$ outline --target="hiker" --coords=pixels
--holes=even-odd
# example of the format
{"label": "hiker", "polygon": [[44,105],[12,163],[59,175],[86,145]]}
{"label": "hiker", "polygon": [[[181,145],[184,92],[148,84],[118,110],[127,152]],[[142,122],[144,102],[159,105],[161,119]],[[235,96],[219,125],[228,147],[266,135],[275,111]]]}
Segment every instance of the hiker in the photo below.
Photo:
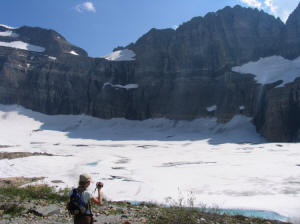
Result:
{"label": "hiker", "polygon": [[103,182],[97,182],[96,186],[98,193],[98,197],[92,197],[92,194],[85,190],[90,186],[92,180],[90,176],[87,174],[81,174],[79,178],[79,184],[78,188],[76,188],[70,191],[69,196],[70,194],[70,199],[68,203],[67,207],[70,213],[73,215],[74,219],[74,224],[92,224],[93,222],[93,215],[91,209],[91,201],[96,204],[101,205],[103,204],[102,199],[101,190],[103,186]]}

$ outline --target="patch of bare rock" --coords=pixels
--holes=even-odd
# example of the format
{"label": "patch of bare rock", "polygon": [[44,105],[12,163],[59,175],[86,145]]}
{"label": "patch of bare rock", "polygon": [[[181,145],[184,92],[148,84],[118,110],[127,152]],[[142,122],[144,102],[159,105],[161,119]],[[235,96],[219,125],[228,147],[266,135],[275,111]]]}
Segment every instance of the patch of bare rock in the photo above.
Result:
{"label": "patch of bare rock", "polygon": [[0,187],[6,187],[15,186],[19,186],[30,183],[38,181],[44,179],[44,177],[29,177],[31,178],[23,177],[8,177],[6,178],[0,178]]}
{"label": "patch of bare rock", "polygon": [[25,152],[0,152],[0,160],[5,159],[11,159],[22,158],[32,156],[54,156],[51,154],[45,153],[33,152],[35,153]]}
{"label": "patch of bare rock", "polygon": [[4,145],[0,145],[0,149],[3,148],[8,148],[13,146]]}

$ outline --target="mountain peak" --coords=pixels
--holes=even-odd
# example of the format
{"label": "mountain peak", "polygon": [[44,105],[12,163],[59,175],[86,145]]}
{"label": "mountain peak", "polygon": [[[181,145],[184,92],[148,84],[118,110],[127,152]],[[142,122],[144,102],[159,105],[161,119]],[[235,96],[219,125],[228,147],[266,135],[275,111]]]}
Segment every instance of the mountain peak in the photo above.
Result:
{"label": "mountain peak", "polygon": [[76,55],[87,56],[87,53],[82,49],[71,44],[61,35],[55,31],[51,29],[45,29],[38,27],[23,26],[19,28],[15,28],[5,25],[0,25],[0,46],[32,51],[41,52],[48,55],[53,56],[58,56],[62,54],[67,53],[76,52]]}

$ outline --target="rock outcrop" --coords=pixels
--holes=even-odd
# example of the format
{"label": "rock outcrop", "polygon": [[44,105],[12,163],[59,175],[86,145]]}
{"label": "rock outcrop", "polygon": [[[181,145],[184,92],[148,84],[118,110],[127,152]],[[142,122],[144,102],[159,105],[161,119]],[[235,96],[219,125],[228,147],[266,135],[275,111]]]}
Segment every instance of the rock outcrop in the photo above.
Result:
{"label": "rock outcrop", "polygon": [[[62,36],[54,31],[39,28],[23,27],[15,30],[0,26],[0,44],[5,42],[0,49],[0,103],[21,105],[34,110],[50,114],[78,114],[83,113],[103,118],[122,117],[130,119],[143,119],[159,117],[167,117],[173,119],[194,119],[199,117],[216,116],[220,122],[226,122],[239,113],[253,117],[258,131],[270,141],[299,141],[300,120],[296,117],[299,112],[299,80],[279,88],[275,88],[281,81],[263,86],[256,82],[252,74],[242,74],[232,71],[232,67],[273,55],[281,55],[290,59],[300,56],[300,6],[293,12],[285,25],[279,20],[259,10],[237,6],[233,8],[227,7],[214,13],[209,13],[204,17],[197,17],[175,29],[151,30],[134,43],[124,48],[121,47],[115,50],[129,49],[135,53],[135,60],[110,61],[103,58],[90,58],[85,51],[68,43]],[[31,44],[20,49],[6,46],[8,42],[17,42]],[[1,32],[5,32],[1,37]]]}

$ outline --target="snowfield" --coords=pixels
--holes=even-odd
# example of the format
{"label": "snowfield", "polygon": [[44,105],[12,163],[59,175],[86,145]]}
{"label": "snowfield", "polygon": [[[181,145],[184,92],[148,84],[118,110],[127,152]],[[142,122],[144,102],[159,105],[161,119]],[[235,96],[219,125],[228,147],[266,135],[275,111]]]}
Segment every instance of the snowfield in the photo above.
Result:
{"label": "snowfield", "polygon": [[[255,131],[255,127],[250,123],[251,119],[243,116],[236,116],[228,124],[218,124],[215,119],[199,119],[192,121],[174,121],[166,119],[153,119],[142,121],[130,121],[120,118],[105,120],[82,115],[59,115],[51,116],[31,111],[15,105],[6,106],[0,104],[0,145],[8,145],[13,147],[5,148],[0,147],[0,151],[21,152],[43,152],[56,155],[51,157],[45,156],[20,158],[11,160],[0,160],[0,177],[9,177],[18,176],[33,177],[46,176],[43,182],[60,187],[71,187],[76,186],[79,174],[85,172],[91,174],[94,180],[101,180],[105,183],[103,191],[106,197],[113,200],[148,201],[166,203],[166,198],[171,197],[175,200],[182,196],[187,199],[193,196],[196,206],[203,203],[224,208],[233,208],[264,210],[273,211],[290,218],[299,216],[300,206],[300,155],[299,144],[285,143],[267,143]],[[53,180],[63,180],[61,184],[52,183]]]}
{"label": "snowfield", "polygon": [[243,74],[251,74],[255,75],[255,79],[258,83],[263,84],[273,83],[280,80],[284,82],[276,87],[281,87],[288,83],[292,82],[298,77],[300,77],[300,57],[293,60],[289,60],[284,58],[280,56],[272,56],[270,57],[262,58],[255,62],[250,62],[245,64],[241,66],[233,67],[231,71],[237,72]]}

